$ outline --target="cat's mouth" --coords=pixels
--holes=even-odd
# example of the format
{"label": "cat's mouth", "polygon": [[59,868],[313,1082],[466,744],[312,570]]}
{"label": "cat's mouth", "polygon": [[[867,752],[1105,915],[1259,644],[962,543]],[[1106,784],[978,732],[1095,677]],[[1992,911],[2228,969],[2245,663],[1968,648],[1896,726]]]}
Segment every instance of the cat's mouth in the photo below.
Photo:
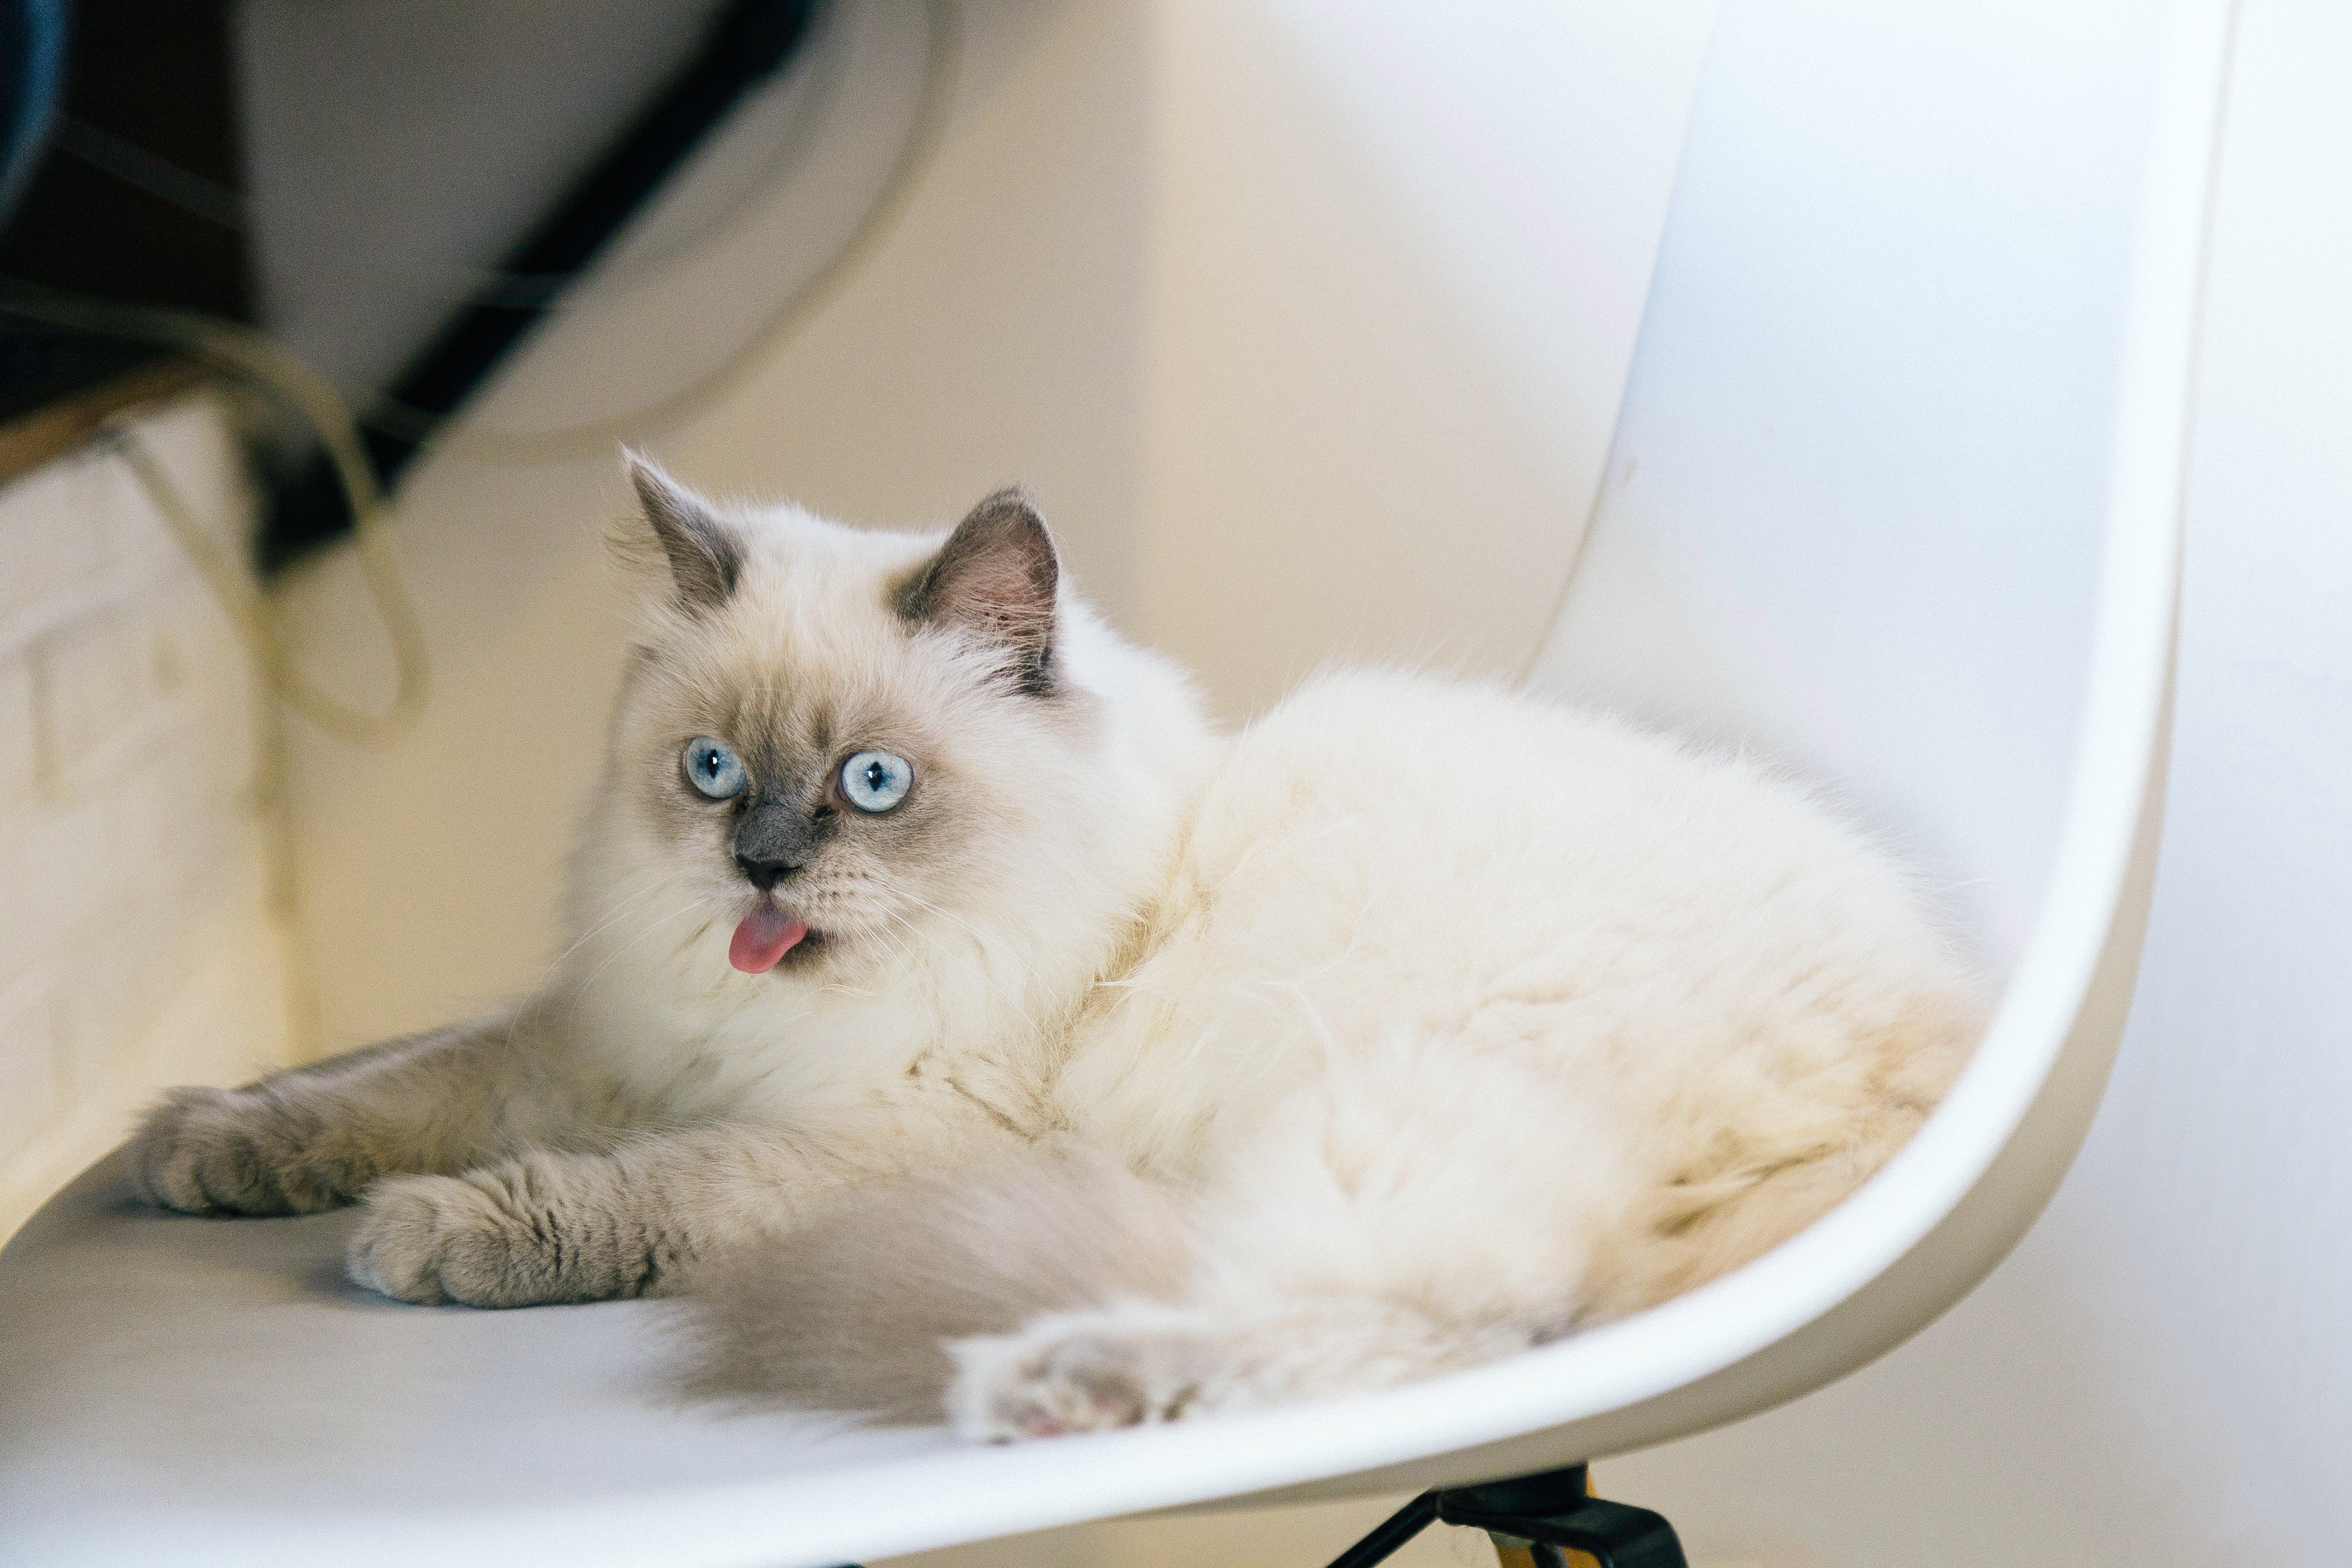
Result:
{"label": "cat's mouth", "polygon": [[763,898],[740,921],[730,945],[730,962],[737,970],[752,974],[767,974],[794,949],[812,950],[822,942],[805,921],[789,914],[772,900]]}

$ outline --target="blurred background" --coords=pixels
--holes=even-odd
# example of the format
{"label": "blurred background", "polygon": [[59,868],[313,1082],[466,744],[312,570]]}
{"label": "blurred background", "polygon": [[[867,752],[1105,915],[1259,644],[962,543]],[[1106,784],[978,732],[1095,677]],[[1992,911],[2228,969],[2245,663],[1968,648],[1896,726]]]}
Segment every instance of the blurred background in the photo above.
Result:
{"label": "blurred background", "polygon": [[[1662,631],[1579,622],[1570,583],[1685,536],[1769,557],[1776,528],[1879,529],[2096,501],[2156,7],[1750,0],[1423,5],[1402,0],[90,0],[4,6],[19,156],[0,182],[0,1236],[113,1142],[160,1085],[227,1080],[458,1016],[540,980],[575,805],[595,765],[625,621],[599,553],[625,440],[719,494],[794,500],[859,525],[937,526],[1009,479],[1035,490],[1083,590],[1127,632],[1189,661],[1223,714],[1242,719],[1325,658],[1399,657],[1507,679],[1572,663],[1606,696],[1608,661],[1685,657]],[[2173,787],[2154,926],[2132,1027],[2098,1130],[2060,1198],[2010,1263],[1946,1321],[1861,1375],[1740,1426],[1602,1466],[1603,1489],[1672,1514],[1704,1564],[1970,1564],[2002,1548],[2046,1563],[2352,1562],[2352,1049],[2348,1049],[2352,500],[2352,16],[2312,0],[2242,0],[2208,289]],[[1961,735],[2021,728],[2052,741],[1969,760],[1950,856],[2024,878],[2056,822],[2017,805],[2063,767],[2077,675],[1979,626],[1996,676],[1969,693],[1917,688]],[[1318,1563],[1387,1507],[1375,1504],[1097,1526],[932,1556],[938,1563]],[[2014,542],[1954,562],[1932,613],[1822,629],[1790,654],[1908,674],[1970,620],[1972,583],[2079,587],[2096,563]],[[1828,773],[1906,773],[1877,738],[1797,716]],[[358,416],[358,492],[324,455],[342,409]],[[1993,887],[1979,910],[1999,951],[2031,907]],[[1429,1537],[1419,1561],[1486,1561],[1484,1542]],[[1718,634],[1702,595],[1675,637]],[[1564,92],[1555,61],[1607,57]]]}

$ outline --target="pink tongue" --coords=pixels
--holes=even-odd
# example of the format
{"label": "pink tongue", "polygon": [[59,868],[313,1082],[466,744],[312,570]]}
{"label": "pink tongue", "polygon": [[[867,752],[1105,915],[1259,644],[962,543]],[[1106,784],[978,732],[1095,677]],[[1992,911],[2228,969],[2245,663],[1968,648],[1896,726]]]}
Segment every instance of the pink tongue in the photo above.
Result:
{"label": "pink tongue", "polygon": [[774,905],[763,902],[740,923],[730,942],[730,956],[731,964],[740,971],[756,974],[770,972],[791,948],[809,933],[806,922],[787,918]]}

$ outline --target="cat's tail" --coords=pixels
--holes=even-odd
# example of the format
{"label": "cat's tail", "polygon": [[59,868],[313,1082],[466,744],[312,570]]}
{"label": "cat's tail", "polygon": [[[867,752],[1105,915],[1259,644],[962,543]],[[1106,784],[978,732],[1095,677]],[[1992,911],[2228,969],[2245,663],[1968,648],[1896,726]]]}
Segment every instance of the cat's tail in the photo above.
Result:
{"label": "cat's tail", "polygon": [[882,1426],[938,1423],[956,1369],[945,1346],[951,1341],[1006,1334],[1040,1315],[1126,1301],[1173,1299],[1189,1276],[1195,1248],[1189,1200],[1135,1175],[1108,1154],[1075,1145],[1050,1144],[952,1170],[881,1179],[847,1189],[797,1230],[711,1266],[685,1303],[685,1381],[693,1395],[853,1414]]}

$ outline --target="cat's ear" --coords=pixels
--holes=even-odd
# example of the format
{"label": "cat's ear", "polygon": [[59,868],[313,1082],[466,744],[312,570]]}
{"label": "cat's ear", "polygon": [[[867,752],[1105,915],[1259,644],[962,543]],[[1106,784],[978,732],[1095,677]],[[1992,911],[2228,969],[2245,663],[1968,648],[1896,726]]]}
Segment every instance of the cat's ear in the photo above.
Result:
{"label": "cat's ear", "polygon": [[985,497],[957,526],[939,552],[908,580],[898,599],[900,614],[910,622],[950,626],[1014,655],[1016,672],[1024,689],[1041,695],[1051,689],[1059,563],[1051,534],[1026,494],[1015,487]]}
{"label": "cat's ear", "polygon": [[630,561],[642,559],[657,573],[665,573],[678,606],[695,613],[723,604],[732,595],[743,566],[741,540],[711,504],[638,453],[624,452],[625,468],[639,501],[641,517],[625,525],[614,543],[618,552]]}

